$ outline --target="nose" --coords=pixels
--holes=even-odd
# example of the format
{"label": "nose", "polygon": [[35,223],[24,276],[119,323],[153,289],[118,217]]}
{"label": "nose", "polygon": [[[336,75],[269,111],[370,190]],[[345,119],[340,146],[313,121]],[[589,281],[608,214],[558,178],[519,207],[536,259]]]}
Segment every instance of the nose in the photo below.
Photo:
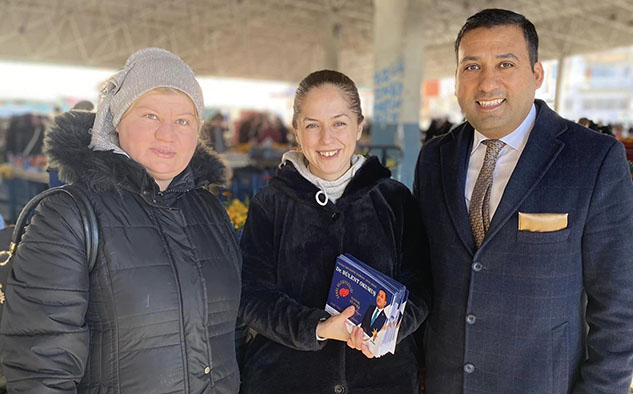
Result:
{"label": "nose", "polygon": [[175,125],[172,121],[168,120],[161,120],[159,126],[155,132],[155,138],[162,141],[170,142],[174,140],[175,134]]}
{"label": "nose", "polygon": [[499,77],[497,71],[494,67],[487,67],[482,70],[480,76],[479,87],[482,92],[489,93],[493,91],[499,87]]}
{"label": "nose", "polygon": [[325,125],[321,130],[320,136],[321,142],[322,143],[327,145],[328,144],[332,141],[332,130],[330,126],[329,125]]}

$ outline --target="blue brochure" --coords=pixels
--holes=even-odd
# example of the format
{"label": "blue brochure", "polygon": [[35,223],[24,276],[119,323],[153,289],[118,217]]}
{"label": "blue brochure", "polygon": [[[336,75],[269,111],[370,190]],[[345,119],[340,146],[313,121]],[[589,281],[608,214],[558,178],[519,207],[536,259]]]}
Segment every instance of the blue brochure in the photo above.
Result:
{"label": "blue brochure", "polygon": [[398,331],[408,296],[408,290],[401,283],[348,254],[344,254],[337,257],[328,298],[325,309],[330,315],[338,314],[351,305],[355,306],[356,313],[348,321],[352,324],[362,327],[365,334],[363,339],[376,358],[388,352],[394,353]]}

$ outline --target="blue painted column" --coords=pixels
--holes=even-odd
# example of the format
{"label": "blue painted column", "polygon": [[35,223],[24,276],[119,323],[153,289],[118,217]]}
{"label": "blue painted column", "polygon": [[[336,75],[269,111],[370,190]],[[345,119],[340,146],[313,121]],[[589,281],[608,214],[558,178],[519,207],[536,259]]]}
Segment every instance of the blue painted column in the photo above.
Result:
{"label": "blue painted column", "polygon": [[[374,0],[374,109],[374,116],[371,135],[371,146],[381,146],[385,154],[380,155],[381,150],[377,149],[371,152],[385,158],[388,164],[395,160],[399,161],[399,165],[392,170],[394,177],[400,180],[408,186],[412,186],[416,160],[420,145],[419,115],[421,106],[421,92],[424,58],[423,29],[423,2],[419,0]],[[400,148],[403,156],[399,157],[397,149],[388,149],[389,146]]]}

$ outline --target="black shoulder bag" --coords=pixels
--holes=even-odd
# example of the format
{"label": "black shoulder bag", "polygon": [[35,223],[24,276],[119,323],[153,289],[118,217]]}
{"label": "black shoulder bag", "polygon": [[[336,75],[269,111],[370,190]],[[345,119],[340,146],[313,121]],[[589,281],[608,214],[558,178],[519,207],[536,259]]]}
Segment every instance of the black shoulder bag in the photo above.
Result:
{"label": "black shoulder bag", "polygon": [[[87,196],[79,189],[71,185],[65,185],[46,190],[33,197],[25,206],[18,217],[16,224],[12,229],[8,227],[0,231],[0,247],[7,248],[8,234],[11,231],[10,243],[7,250],[0,251],[0,319],[2,315],[5,298],[3,291],[12,268],[11,258],[17,249],[22,237],[35,209],[43,199],[53,194],[63,193],[69,195],[77,205],[80,213],[82,225],[85,236],[85,242],[86,256],[89,272],[92,272],[96,262],[98,248],[99,232],[99,228],[94,210]],[[3,375],[2,369],[0,364],[0,393],[6,393],[6,379]]]}
{"label": "black shoulder bag", "polygon": [[[53,194],[66,194],[70,196],[77,205],[80,213],[82,225],[85,236],[85,241],[86,257],[90,273],[96,264],[99,235],[99,229],[95,213],[93,208],[85,193],[78,188],[71,185],[65,185],[46,190],[33,197],[25,206],[20,213],[15,226],[12,231],[11,240],[7,250],[0,251],[0,317],[2,316],[2,312],[4,301],[4,295],[3,291],[9,274],[11,270],[11,258],[17,249],[22,237],[35,209],[43,199]],[[3,231],[10,231],[10,229],[6,229]]]}

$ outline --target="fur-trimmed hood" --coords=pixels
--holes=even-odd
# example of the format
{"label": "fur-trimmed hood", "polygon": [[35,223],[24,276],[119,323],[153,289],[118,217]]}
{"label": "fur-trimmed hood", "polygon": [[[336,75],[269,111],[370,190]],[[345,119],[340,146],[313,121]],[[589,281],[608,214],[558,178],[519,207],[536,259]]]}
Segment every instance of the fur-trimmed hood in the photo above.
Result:
{"label": "fur-trimmed hood", "polygon": [[[121,188],[144,189],[149,186],[154,187],[155,182],[140,164],[129,158],[111,151],[94,151],[88,147],[91,138],[90,131],[95,119],[95,113],[80,111],[69,111],[56,117],[54,124],[46,133],[44,144],[44,151],[48,158],[50,167],[58,170],[60,179],[67,183],[83,184],[95,191],[103,191]],[[199,144],[189,165],[177,178],[188,173],[192,174],[192,186],[198,187],[210,184],[223,184],[226,179],[226,166],[210,147]]]}

